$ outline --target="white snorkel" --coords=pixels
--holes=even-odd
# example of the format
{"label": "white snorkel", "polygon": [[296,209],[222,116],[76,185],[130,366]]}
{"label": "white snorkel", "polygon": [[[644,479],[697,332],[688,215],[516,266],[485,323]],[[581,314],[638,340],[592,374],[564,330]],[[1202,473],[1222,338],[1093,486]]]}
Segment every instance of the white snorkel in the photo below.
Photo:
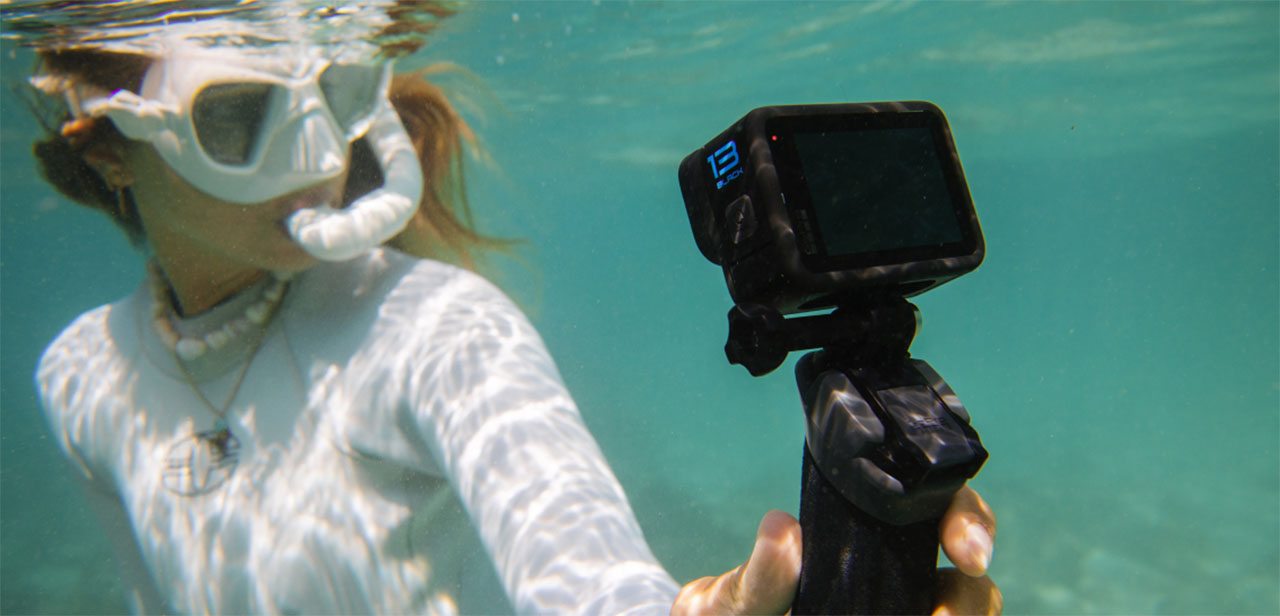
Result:
{"label": "white snorkel", "polygon": [[345,209],[335,209],[326,204],[298,211],[287,220],[289,234],[310,254],[321,260],[334,261],[345,260],[365,252],[388,240],[404,228],[417,210],[422,197],[423,179],[419,158],[394,108],[386,101],[384,109],[377,114],[365,137],[381,168],[385,180],[382,187],[358,199]]}
{"label": "white snorkel", "polygon": [[380,245],[402,230],[417,210],[423,193],[421,162],[389,98],[390,62],[351,61],[329,56],[316,47],[296,45],[252,52],[236,48],[200,46],[183,40],[166,41],[143,80],[140,94],[122,90],[106,96],[67,95],[73,108],[91,116],[107,116],[127,138],[149,141],[168,165],[194,187],[221,200],[244,205],[264,203],[341,176],[350,164],[350,143],[364,136],[381,169],[385,184],[342,209],[338,203],[318,203],[293,213],[285,223],[289,234],[305,251],[323,261],[347,260]]}

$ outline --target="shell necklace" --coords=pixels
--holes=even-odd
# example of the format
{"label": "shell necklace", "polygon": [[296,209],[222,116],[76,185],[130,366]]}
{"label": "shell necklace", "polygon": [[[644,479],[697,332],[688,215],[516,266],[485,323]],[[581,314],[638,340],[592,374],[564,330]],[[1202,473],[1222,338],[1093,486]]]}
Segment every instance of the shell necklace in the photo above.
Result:
{"label": "shell necklace", "polygon": [[[273,279],[257,300],[249,304],[241,314],[201,337],[181,336],[174,325],[168,285],[158,266],[152,261],[148,264],[153,300],[152,321],[159,338],[174,355],[185,380],[200,401],[216,418],[213,428],[182,438],[171,447],[167,455],[163,475],[163,483],[170,491],[186,496],[202,495],[212,491],[228,479],[237,466],[240,444],[226,420],[227,412],[236,398],[251,365],[266,337],[266,327],[278,309],[289,286],[290,274],[273,273]],[[223,348],[241,336],[255,335],[247,355],[226,399],[219,405],[214,405],[196,383],[186,364],[204,356],[210,351]]]}
{"label": "shell necklace", "polygon": [[282,300],[292,275],[288,273],[272,272],[273,280],[263,291],[260,298],[247,306],[242,314],[229,320],[220,327],[200,337],[183,337],[172,324],[174,316],[171,305],[169,291],[165,278],[159,267],[153,261],[148,263],[152,296],[152,319],[154,327],[162,342],[181,360],[191,362],[203,356],[210,350],[218,350],[241,336],[264,329]]}

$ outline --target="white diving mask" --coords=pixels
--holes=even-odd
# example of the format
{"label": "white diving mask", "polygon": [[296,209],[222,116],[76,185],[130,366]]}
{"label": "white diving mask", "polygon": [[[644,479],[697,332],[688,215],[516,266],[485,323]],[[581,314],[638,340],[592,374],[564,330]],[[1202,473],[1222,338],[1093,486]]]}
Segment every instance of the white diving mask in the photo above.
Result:
{"label": "white diving mask", "polygon": [[239,204],[262,203],[340,176],[350,163],[350,143],[364,136],[381,167],[384,185],[341,210],[336,203],[319,203],[294,213],[287,221],[288,232],[307,252],[322,260],[345,260],[374,248],[403,229],[418,208],[424,186],[418,155],[388,97],[391,63],[347,63],[326,58],[316,49],[291,47],[276,55],[251,55],[234,48],[206,48],[187,44],[170,46],[148,70],[140,94],[122,90],[109,96],[79,102],[83,114],[108,117],[126,137],[151,143],[165,162],[191,185],[218,199]]}

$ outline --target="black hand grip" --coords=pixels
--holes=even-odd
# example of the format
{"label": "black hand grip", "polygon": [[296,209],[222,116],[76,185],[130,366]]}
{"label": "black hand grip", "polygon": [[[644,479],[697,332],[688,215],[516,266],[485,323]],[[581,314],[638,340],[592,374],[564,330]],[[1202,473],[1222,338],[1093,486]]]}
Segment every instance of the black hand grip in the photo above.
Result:
{"label": "black hand grip", "polygon": [[900,526],[880,521],[851,504],[819,471],[805,446],[800,513],[803,541],[802,567],[798,592],[792,608],[792,614],[931,614],[934,607],[936,587],[939,519],[931,519]]}

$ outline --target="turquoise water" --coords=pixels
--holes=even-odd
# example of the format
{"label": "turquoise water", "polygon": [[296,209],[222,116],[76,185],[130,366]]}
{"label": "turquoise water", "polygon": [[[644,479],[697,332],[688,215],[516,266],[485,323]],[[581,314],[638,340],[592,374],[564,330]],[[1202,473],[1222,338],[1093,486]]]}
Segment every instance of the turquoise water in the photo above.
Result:
{"label": "turquoise water", "polygon": [[[926,323],[912,350],[939,369],[966,402],[992,456],[975,484],[998,511],[1001,531],[992,568],[1010,613],[1278,613],[1280,608],[1280,12],[1278,3],[889,3],[492,3],[478,3],[445,24],[434,43],[402,66],[452,60],[479,77],[448,82],[465,100],[494,164],[469,167],[473,204],[484,229],[529,240],[516,259],[496,260],[494,276],[531,314],[629,495],[657,555],[680,581],[725,570],[745,558],[759,517],[770,507],[796,511],[802,424],[789,366],[758,380],[722,359],[728,296],[717,272],[694,248],[675,177],[678,160],[753,106],[783,103],[929,99],[947,111],[986,235],[988,258],[978,271],[917,299]],[[0,115],[1,410],[0,613],[111,612],[123,608],[109,555],[44,429],[29,376],[41,349],[75,314],[131,291],[141,276],[140,260],[107,222],[66,202],[36,180],[28,151],[38,129],[7,90]],[[30,55],[4,44],[3,80],[18,79],[30,65]]]}

